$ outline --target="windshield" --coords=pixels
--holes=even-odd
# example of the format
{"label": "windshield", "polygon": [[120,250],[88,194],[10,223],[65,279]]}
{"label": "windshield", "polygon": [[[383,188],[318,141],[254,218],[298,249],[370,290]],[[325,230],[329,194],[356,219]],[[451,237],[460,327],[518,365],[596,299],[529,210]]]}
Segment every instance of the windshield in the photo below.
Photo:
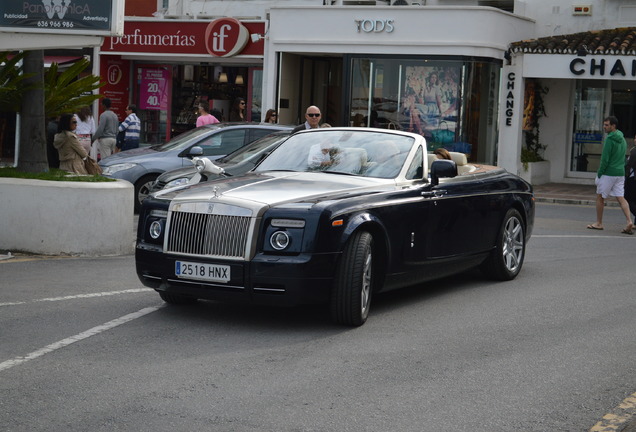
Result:
{"label": "windshield", "polygon": [[395,178],[400,172],[415,141],[412,137],[389,133],[354,130],[337,130],[321,129],[314,131],[293,135],[276,149],[257,167],[256,171],[282,170],[289,171],[317,171],[357,175],[380,178]]}
{"label": "windshield", "polygon": [[254,156],[258,156],[264,151],[287,138],[291,134],[287,133],[282,134],[271,134],[257,140],[216,161],[221,163],[234,164],[253,158]]}
{"label": "windshield", "polygon": [[199,127],[183,133],[165,143],[154,145],[150,147],[153,150],[160,152],[183,149],[191,145],[194,141],[198,141],[202,137],[209,134],[215,128],[205,127]]}

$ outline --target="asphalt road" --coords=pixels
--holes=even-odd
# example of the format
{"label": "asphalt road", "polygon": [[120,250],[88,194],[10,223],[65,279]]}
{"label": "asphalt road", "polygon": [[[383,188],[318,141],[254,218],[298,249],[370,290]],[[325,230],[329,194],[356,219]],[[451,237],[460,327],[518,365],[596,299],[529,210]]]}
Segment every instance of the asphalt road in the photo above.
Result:
{"label": "asphalt road", "polygon": [[[528,246],[525,266],[517,280],[492,284],[477,271],[375,297],[367,324],[354,329],[332,325],[323,307],[284,309],[200,302],[190,307],[164,306],[157,294],[141,286],[134,272],[134,257],[34,259],[16,258],[0,262],[0,431],[371,431],[555,431],[622,430],[634,413],[629,397],[636,399],[636,345],[633,338],[636,325],[633,267],[636,236],[621,235],[622,219],[618,209],[607,208],[604,232],[584,229],[594,217],[593,206],[539,204],[534,236]],[[607,414],[606,424],[596,424]]]}

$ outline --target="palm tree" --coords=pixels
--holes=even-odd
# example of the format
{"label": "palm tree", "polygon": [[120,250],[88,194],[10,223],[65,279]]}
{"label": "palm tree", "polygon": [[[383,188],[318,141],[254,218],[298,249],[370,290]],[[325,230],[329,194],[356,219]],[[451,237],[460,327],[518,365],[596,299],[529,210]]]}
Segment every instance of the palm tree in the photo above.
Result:
{"label": "palm tree", "polygon": [[20,112],[20,134],[18,170],[30,172],[44,172],[48,170],[46,151],[45,124],[46,118],[54,117],[63,113],[71,113],[101,97],[93,92],[104,85],[97,76],[89,75],[78,78],[79,75],[89,67],[90,63],[87,59],[83,58],[59,74],[57,64],[52,64],[48,71],[44,74],[44,50],[31,50],[13,56],[9,53],[0,53],[0,81],[0,111]]}

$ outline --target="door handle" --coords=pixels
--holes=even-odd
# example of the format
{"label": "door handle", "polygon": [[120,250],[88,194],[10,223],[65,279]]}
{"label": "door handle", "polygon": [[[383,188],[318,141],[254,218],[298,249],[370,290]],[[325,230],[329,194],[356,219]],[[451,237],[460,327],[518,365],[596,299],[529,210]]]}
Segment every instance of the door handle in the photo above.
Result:
{"label": "door handle", "polygon": [[422,196],[426,198],[440,198],[445,195],[447,194],[447,190],[438,189],[440,190],[430,191],[425,191],[421,193]]}

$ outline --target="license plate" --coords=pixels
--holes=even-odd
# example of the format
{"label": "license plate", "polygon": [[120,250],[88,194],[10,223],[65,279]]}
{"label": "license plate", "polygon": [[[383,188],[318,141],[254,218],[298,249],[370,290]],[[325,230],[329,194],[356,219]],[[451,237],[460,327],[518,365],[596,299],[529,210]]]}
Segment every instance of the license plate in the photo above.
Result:
{"label": "license plate", "polygon": [[180,278],[219,282],[230,282],[230,266],[199,263],[190,262],[176,261],[175,264],[175,275]]}

